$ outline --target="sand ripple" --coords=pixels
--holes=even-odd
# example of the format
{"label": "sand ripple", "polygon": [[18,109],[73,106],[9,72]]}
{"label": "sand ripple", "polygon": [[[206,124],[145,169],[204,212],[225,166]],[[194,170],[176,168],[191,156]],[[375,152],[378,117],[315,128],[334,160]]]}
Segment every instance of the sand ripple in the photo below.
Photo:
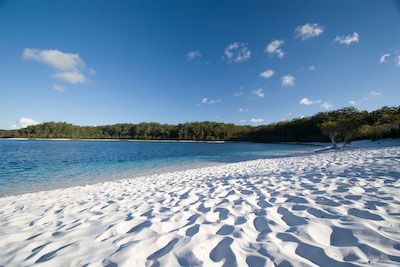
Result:
{"label": "sand ripple", "polygon": [[27,266],[35,264],[54,266],[268,266],[365,266],[400,266],[400,147],[381,148],[360,148],[322,153],[299,157],[291,157],[252,161],[157,175],[113,182],[0,198],[0,266]]}

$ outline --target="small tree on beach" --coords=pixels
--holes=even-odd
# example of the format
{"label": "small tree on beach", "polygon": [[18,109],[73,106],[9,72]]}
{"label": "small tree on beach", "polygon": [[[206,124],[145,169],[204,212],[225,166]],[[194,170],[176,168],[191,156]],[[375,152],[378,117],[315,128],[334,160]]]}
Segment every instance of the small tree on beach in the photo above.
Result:
{"label": "small tree on beach", "polygon": [[341,138],[343,138],[343,146],[344,148],[346,144],[350,143],[356,134],[358,130],[359,126],[357,122],[357,121],[349,119],[342,119],[336,122],[337,123],[338,133]]}
{"label": "small tree on beach", "polygon": [[333,121],[328,121],[323,123],[322,122],[321,129],[322,133],[328,136],[330,139],[332,143],[332,147],[335,148],[337,148],[336,139],[339,133],[340,129],[339,130],[339,125],[337,122]]}

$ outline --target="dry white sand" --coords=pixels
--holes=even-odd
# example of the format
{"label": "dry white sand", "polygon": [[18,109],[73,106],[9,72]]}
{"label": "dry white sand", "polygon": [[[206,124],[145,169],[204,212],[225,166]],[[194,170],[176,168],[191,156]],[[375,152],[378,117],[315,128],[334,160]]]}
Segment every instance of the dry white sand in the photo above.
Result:
{"label": "dry white sand", "polygon": [[0,198],[0,266],[27,266],[36,264],[50,266],[149,266],[153,265],[170,266],[248,266],[311,266],[315,265],[328,266],[400,266],[400,146],[355,148],[341,151],[332,151],[304,156],[251,161],[224,165],[85,186]]}

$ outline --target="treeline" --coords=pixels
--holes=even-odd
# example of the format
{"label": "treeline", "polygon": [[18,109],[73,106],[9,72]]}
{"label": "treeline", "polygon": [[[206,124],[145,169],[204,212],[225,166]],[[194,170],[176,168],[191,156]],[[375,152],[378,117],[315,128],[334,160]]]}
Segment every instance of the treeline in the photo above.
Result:
{"label": "treeline", "polygon": [[212,141],[219,140],[235,140],[245,135],[254,128],[250,126],[238,126],[233,124],[229,124],[212,122],[197,122],[174,125],[154,123],[126,124],[120,124],[100,126],[79,126],[63,122],[47,122],[42,124],[27,127],[22,129],[14,130],[0,130],[0,137],[4,138],[8,138],[12,137],[17,138],[61,138],[84,139],[132,139],[155,140],[208,140]]}
{"label": "treeline", "polygon": [[0,138],[61,138],[84,139],[131,139],[158,140],[162,139],[210,141],[223,140],[235,140],[265,142],[308,142],[317,141],[324,142],[330,140],[334,142],[341,141],[349,141],[357,139],[376,139],[394,137],[400,137],[400,107],[385,107],[371,112],[358,110],[352,107],[328,112],[321,112],[309,117],[298,118],[288,121],[284,121],[272,124],[260,126],[240,126],[231,124],[212,122],[197,122],[174,125],[154,123],[126,124],[120,124],[100,126],[78,126],[63,122],[50,122],[15,130],[0,130]]}
{"label": "treeline", "polygon": [[288,121],[284,121],[268,125],[257,127],[247,135],[248,139],[253,141],[268,142],[323,142],[331,140],[332,142],[357,140],[366,139],[372,139],[393,138],[400,137],[400,106],[398,107],[383,107],[377,110],[371,112],[365,111],[359,111],[353,107],[349,107],[329,112],[321,112],[309,117],[298,118]]}

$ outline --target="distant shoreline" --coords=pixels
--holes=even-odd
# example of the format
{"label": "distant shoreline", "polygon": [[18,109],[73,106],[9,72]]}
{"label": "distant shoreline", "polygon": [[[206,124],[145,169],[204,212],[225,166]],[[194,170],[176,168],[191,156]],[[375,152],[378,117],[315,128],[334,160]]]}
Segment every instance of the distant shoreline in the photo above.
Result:
{"label": "distant shoreline", "polygon": [[[62,138],[0,138],[0,140],[6,140],[27,141],[25,140],[34,141],[78,141],[97,142],[95,141],[102,142],[149,142],[172,143],[211,143],[215,144],[234,143],[250,143],[279,144],[311,146],[322,146],[330,144],[330,142],[317,142],[319,141],[313,142],[262,142],[252,141],[230,140],[226,141],[222,140],[218,141],[196,140],[190,140],[168,139],[109,139],[92,139],[94,138],[86,139]],[[390,140],[394,138],[385,138],[381,140]],[[365,140],[371,140],[369,139],[362,139]]]}
{"label": "distant shoreline", "polygon": [[62,138],[0,138],[0,140],[18,140],[22,141],[26,140],[35,141],[84,141],[93,142],[97,141],[102,142],[153,142],[170,143],[168,142],[175,143],[210,143],[221,144],[229,142],[230,143],[258,143],[279,144],[297,145],[318,146],[327,144],[329,143],[315,142],[262,142],[234,140],[222,141],[224,140],[218,141],[194,140],[190,140],[168,139],[159,139],[161,140],[153,139],[95,139],[84,139]]}
{"label": "distant shoreline", "polygon": [[190,143],[216,143],[237,142],[251,142],[249,141],[209,141],[203,140],[205,141],[197,140],[189,140],[167,139],[159,139],[161,140],[153,139],[148,139],[150,140],[144,139],[84,139],[62,138],[0,138],[0,140],[18,140],[25,141],[23,140],[44,141],[101,141],[105,142],[109,141],[118,142],[118,141],[125,142],[169,142]]}

